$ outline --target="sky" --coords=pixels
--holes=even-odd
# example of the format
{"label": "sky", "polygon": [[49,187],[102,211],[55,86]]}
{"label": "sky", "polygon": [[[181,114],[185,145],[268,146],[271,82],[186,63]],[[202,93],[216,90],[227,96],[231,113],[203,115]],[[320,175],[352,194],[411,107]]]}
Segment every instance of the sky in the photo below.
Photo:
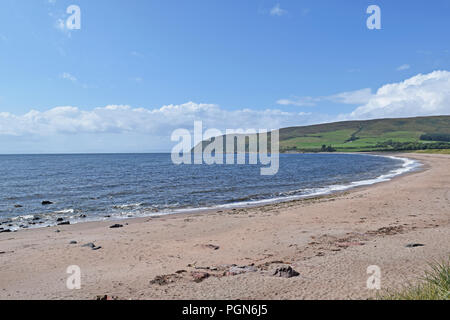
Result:
{"label": "sky", "polygon": [[[175,143],[170,141],[171,133],[178,128],[193,129],[194,121],[203,121],[204,129],[215,128],[220,130],[241,128],[269,129],[344,120],[450,114],[450,1],[362,0],[343,1],[333,0],[251,0],[245,1],[227,0],[2,0],[0,4],[0,153],[169,152]],[[378,5],[381,13],[381,29],[368,29],[366,21],[372,15],[366,11],[370,5]],[[68,29],[66,21],[72,15],[65,10],[73,4],[80,8],[80,29]]]}

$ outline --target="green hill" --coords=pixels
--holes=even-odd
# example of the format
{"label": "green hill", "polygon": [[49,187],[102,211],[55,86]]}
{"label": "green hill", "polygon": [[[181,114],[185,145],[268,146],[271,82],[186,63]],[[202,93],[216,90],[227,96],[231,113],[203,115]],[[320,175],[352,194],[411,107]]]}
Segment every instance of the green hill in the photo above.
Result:
{"label": "green hill", "polygon": [[382,119],[362,121],[349,121],[301,127],[297,127],[285,128],[280,130],[280,149],[283,151],[321,151],[324,145],[327,147],[330,146],[337,151],[356,152],[364,151],[401,150],[427,149],[429,147],[445,149],[448,147],[450,139],[450,116],[437,116],[433,117],[402,118],[394,119]]}
{"label": "green hill", "polygon": [[[375,151],[416,150],[441,149],[450,149],[450,116],[433,116],[431,117],[401,118],[393,119],[383,119],[360,121],[349,121],[280,129],[280,152],[320,152],[327,151],[352,152]],[[212,141],[203,141],[204,147]]]}

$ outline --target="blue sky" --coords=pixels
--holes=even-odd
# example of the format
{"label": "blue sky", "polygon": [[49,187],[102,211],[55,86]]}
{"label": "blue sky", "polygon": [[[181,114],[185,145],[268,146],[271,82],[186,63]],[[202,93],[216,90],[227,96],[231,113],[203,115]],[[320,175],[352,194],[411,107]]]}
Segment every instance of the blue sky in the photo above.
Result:
{"label": "blue sky", "polygon": [[[309,1],[159,0],[2,0],[0,6],[0,115],[0,152],[127,152],[163,151],[174,125],[188,126],[187,120],[204,120],[210,126],[222,127],[251,125],[269,127],[306,124],[344,119],[433,114],[448,114],[450,55],[450,2],[446,0],[422,1],[359,1]],[[66,8],[73,3],[81,8],[81,30],[68,30],[58,23],[67,19]],[[382,30],[370,30],[366,27],[367,7],[376,3],[381,9]],[[385,105],[386,93],[377,97],[377,90],[388,84],[399,85],[388,93],[389,103]],[[417,100],[399,100],[406,92]],[[146,116],[136,116],[136,109],[144,109]],[[407,91],[400,84],[409,79]]]}

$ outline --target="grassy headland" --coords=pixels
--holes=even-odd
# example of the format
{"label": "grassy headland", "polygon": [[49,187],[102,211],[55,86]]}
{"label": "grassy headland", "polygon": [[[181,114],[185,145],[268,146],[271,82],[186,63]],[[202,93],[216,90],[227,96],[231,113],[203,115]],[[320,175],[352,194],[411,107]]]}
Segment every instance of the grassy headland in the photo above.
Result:
{"label": "grassy headland", "polygon": [[315,152],[328,151],[350,152],[412,150],[437,149],[450,149],[450,116],[440,116],[436,117],[426,117],[395,119],[383,119],[364,121],[356,121],[332,123],[312,126],[287,128],[280,130],[280,148],[284,151],[311,151]]}
{"label": "grassy headland", "polygon": [[[423,150],[433,153],[437,150],[450,150],[450,116],[433,116],[427,117],[383,119],[360,121],[349,121],[280,129],[280,152],[362,152],[385,151],[408,151]],[[214,139],[203,141],[203,148],[210,144]],[[439,151],[440,154],[448,151]],[[248,140],[246,140],[247,147],[248,151]],[[224,153],[226,151],[224,142]]]}

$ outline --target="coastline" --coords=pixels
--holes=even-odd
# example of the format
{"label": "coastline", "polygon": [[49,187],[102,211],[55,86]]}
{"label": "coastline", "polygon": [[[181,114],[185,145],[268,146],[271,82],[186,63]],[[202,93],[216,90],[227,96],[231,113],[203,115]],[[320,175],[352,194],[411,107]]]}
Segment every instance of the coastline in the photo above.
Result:
{"label": "coastline", "polygon": [[[367,265],[379,265],[383,273],[383,288],[391,288],[402,284],[406,279],[414,281],[414,275],[425,268],[430,259],[445,258],[450,253],[449,206],[450,175],[448,171],[450,156],[414,154],[402,154],[402,157],[417,159],[425,165],[419,170],[403,174],[387,181],[322,196],[250,207],[177,214],[124,220],[125,226],[119,229],[110,229],[111,221],[86,222],[81,224],[24,230],[0,234],[0,299],[32,298],[47,299],[91,299],[106,294],[124,299],[218,299],[357,299],[374,297],[376,292],[365,287]],[[68,290],[65,285],[66,269],[70,265],[80,265],[82,276],[82,290]],[[279,265],[289,265],[300,273],[299,277],[284,279],[272,277],[273,270]],[[233,264],[254,267],[256,271],[233,276],[223,276],[223,269]],[[208,272],[209,278],[197,283],[193,281],[191,272]],[[91,241],[103,248],[95,251],[80,246]],[[425,246],[411,249],[404,248],[408,242],[422,242]],[[168,280],[165,284],[149,283],[159,275]],[[74,246],[69,241],[78,241]]]}
{"label": "coastline", "polygon": [[[62,221],[67,221],[71,224],[85,223],[106,221],[115,222],[125,222],[131,219],[159,217],[172,215],[187,214],[208,213],[223,210],[251,208],[280,203],[331,195],[337,194],[360,187],[369,186],[394,179],[399,176],[419,170],[422,164],[418,161],[404,157],[400,157],[395,153],[380,153],[372,152],[359,154],[363,156],[372,156],[388,158],[403,161],[402,167],[384,173],[377,177],[364,180],[357,180],[347,183],[342,183],[332,184],[321,187],[301,190],[303,194],[298,194],[298,190],[291,190],[282,195],[275,197],[256,200],[245,200],[224,204],[218,204],[206,207],[181,208],[164,211],[143,214],[127,212],[117,215],[107,212],[107,216],[97,216],[87,217],[86,215],[61,218],[61,213],[74,214],[74,208],[67,208],[63,210],[52,212]],[[39,219],[39,223],[34,223],[35,214],[27,214],[6,219],[12,222],[18,221],[14,226],[10,226],[8,229],[14,232],[19,230],[51,227],[59,225],[56,216],[52,222],[45,222]],[[140,204],[124,204],[119,207],[129,208],[137,206]],[[353,153],[329,153],[332,154],[342,154],[355,155]]]}

